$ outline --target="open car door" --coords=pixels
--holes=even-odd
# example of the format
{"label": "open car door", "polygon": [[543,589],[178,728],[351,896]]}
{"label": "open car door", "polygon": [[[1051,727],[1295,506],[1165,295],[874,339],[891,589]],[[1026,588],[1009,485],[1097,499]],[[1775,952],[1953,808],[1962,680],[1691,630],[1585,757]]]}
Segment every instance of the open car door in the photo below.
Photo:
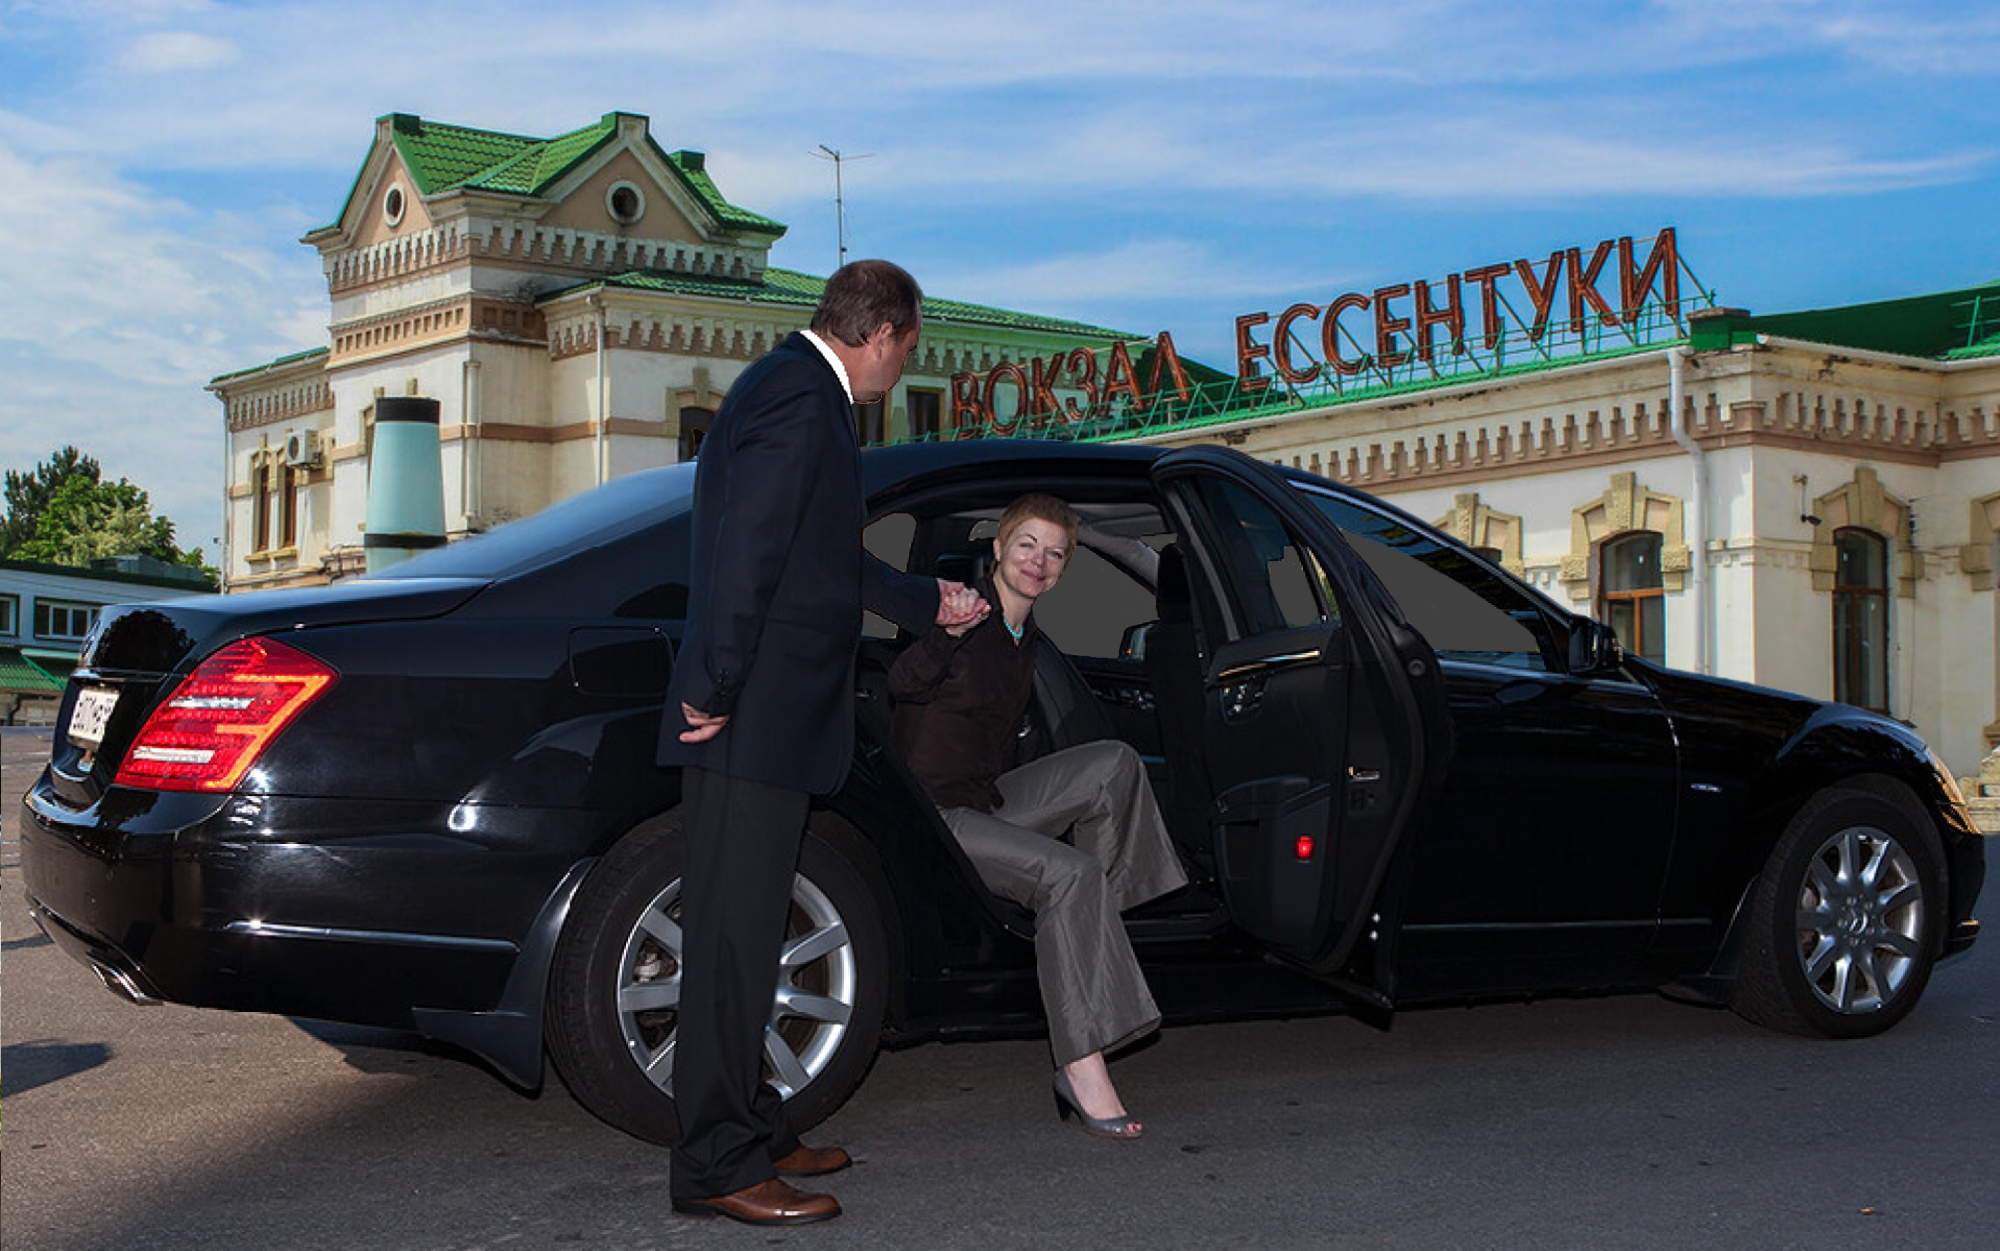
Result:
{"label": "open car door", "polygon": [[1200,742],[1211,793],[1211,844],[1225,904],[1237,925],[1281,957],[1384,1009],[1392,1003],[1394,943],[1402,891],[1400,850],[1421,822],[1425,800],[1439,791],[1450,750],[1450,728],[1437,656],[1336,528],[1273,468],[1224,448],[1194,448],[1170,452],[1155,462],[1153,477],[1181,537],[1201,646]]}

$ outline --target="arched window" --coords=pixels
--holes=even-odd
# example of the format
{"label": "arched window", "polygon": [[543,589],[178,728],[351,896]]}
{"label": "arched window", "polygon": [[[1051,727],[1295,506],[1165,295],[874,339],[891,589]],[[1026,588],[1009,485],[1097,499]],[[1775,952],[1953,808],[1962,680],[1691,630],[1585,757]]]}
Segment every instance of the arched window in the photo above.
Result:
{"label": "arched window", "polygon": [[1665,663],[1664,597],[1661,560],[1664,536],[1655,532],[1635,530],[1605,542],[1601,550],[1602,598],[1601,617],[1614,629],[1626,650],[1654,663]]}
{"label": "arched window", "polygon": [[702,440],[708,432],[714,417],[713,410],[701,407],[687,406],[680,409],[679,461],[685,463],[696,458]]}
{"label": "arched window", "polygon": [[1889,712],[1889,614],[1887,544],[1882,536],[1859,528],[1841,528],[1834,535],[1837,559],[1833,604],[1834,698],[1838,701],[1884,713]]}

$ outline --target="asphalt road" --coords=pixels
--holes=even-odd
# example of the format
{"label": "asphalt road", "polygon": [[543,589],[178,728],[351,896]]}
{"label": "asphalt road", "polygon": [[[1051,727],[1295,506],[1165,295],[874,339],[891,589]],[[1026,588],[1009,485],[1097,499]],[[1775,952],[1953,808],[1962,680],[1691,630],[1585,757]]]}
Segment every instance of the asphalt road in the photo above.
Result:
{"label": "asphalt road", "polygon": [[1883,1039],[1829,1044],[1769,1034],[1730,1016],[1645,996],[1403,1012],[1387,1033],[1346,1018],[1176,1028],[1115,1067],[1123,1092],[1150,1132],[1135,1144],[1088,1139],[1054,1119],[1042,1043],[930,1045],[884,1055],[855,1099],[813,1137],[850,1146],[860,1163],[829,1181],[848,1213],[832,1224],[781,1232],[673,1216],[666,1205],[665,1154],[596,1123],[553,1080],[538,1098],[519,1095],[471,1059],[388,1033],[117,1001],[31,929],[20,899],[17,799],[46,749],[46,732],[0,730],[0,936],[4,936],[4,1174],[0,1242],[9,1251],[522,1249],[794,1246],[964,1248],[1390,1247],[1423,1249],[1980,1248],[2000,1246],[2000,911],[1987,894],[1987,946],[1940,971],[1915,1016]]}

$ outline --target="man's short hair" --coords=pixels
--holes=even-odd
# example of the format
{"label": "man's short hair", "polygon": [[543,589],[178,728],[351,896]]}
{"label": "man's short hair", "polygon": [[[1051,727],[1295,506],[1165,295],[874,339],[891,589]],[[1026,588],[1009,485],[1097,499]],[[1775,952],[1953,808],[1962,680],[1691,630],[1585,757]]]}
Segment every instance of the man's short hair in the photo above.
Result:
{"label": "man's short hair", "polygon": [[922,293],[915,279],[901,267],[884,260],[871,259],[852,262],[838,269],[828,280],[812,320],[810,329],[823,336],[830,336],[851,347],[860,347],[879,326],[887,322],[899,338],[918,325]]}
{"label": "man's short hair", "polygon": [[1073,508],[1061,499],[1047,493],[1030,493],[1020,496],[1010,503],[1000,518],[997,541],[1003,549],[1018,526],[1030,519],[1041,520],[1060,527],[1065,531],[1068,550],[1074,551],[1081,519]]}

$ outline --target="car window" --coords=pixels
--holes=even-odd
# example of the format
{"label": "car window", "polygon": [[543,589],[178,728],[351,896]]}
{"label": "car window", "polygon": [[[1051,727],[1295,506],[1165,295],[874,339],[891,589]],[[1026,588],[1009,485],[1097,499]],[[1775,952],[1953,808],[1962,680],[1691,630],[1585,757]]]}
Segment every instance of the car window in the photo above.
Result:
{"label": "car window", "polygon": [[1203,510],[1212,525],[1212,541],[1225,568],[1241,638],[1308,626],[1338,617],[1331,596],[1322,601],[1323,579],[1304,546],[1296,541],[1277,514],[1252,493],[1232,482],[1203,477],[1194,483]]}
{"label": "car window", "polygon": [[1062,651],[1071,655],[1106,658],[1118,658],[1126,629],[1152,620],[1157,613],[1152,590],[1080,542],[1068,561],[1058,585],[1037,601],[1034,614],[1037,624]]}
{"label": "car window", "polygon": [[1349,543],[1394,598],[1409,622],[1442,658],[1536,670],[1548,669],[1547,624],[1540,611],[1522,591],[1463,550],[1447,545],[1395,518],[1373,512],[1314,490],[1302,493],[1338,526]]}
{"label": "car window", "polygon": [[[865,528],[864,547],[872,555],[898,570],[906,570],[917,523],[915,517],[905,511],[883,515]],[[893,639],[897,634],[897,626],[872,611],[864,614],[863,633],[866,638]]]}

